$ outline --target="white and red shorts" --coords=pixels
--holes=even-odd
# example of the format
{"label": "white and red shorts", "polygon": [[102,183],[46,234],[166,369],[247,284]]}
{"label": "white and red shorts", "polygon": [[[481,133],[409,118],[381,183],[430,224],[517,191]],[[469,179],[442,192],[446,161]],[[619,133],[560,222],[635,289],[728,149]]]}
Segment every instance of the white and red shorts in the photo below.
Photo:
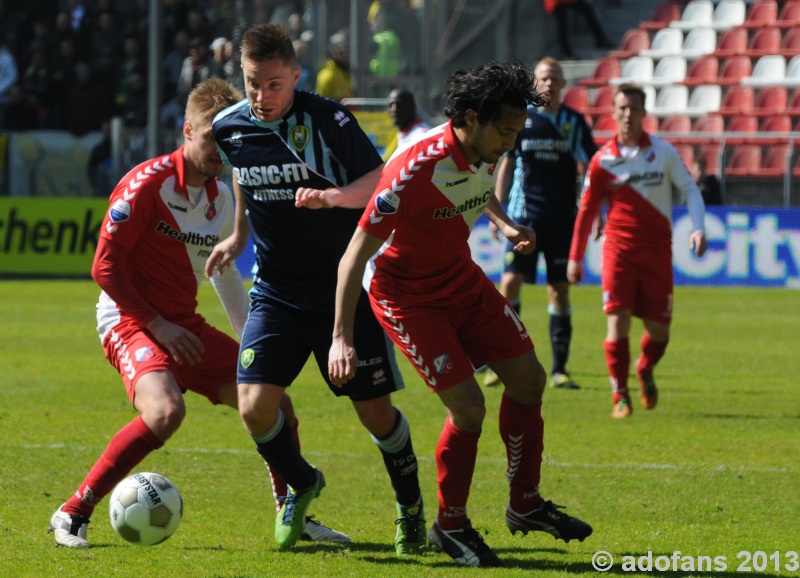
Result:
{"label": "white and red shorts", "polygon": [[109,331],[104,338],[103,345],[108,362],[117,369],[123,379],[130,401],[134,402],[136,381],[142,376],[153,371],[171,371],[182,391],[189,390],[204,396],[215,404],[219,402],[218,396],[220,388],[226,385],[236,383],[236,374],[239,346],[236,340],[208,324],[199,314],[190,320],[178,323],[198,336],[204,345],[204,353],[200,363],[193,365],[185,364],[179,365],[170,355],[153,337],[137,323],[132,320],[124,318]]}

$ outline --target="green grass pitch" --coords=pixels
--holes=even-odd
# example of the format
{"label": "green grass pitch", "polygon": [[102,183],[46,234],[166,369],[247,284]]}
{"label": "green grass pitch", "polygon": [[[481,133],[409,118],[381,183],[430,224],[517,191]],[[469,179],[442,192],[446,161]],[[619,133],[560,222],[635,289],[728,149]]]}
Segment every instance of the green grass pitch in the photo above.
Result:
{"label": "green grass pitch", "polygon": [[[796,382],[800,371],[800,295],[794,291],[677,287],[672,342],[656,373],[661,395],[658,408],[646,413],[634,399],[634,417],[619,423],[610,418],[611,404],[602,346],[605,329],[598,287],[573,287],[574,337],[569,367],[582,391],[547,390],[543,404],[546,426],[542,494],[593,525],[595,534],[582,543],[565,544],[546,534],[510,535],[502,522],[507,495],[504,450],[496,429],[501,389],[486,389],[487,416],[469,504],[470,518],[508,567],[477,571],[486,576],[598,576],[591,563],[595,552],[606,551],[615,558],[612,575],[640,574],[622,568],[626,557],[651,557],[670,569],[653,568],[649,575],[741,577],[747,567],[756,575],[793,576],[791,552],[800,552],[800,388]],[[135,469],[163,473],[179,487],[185,502],[185,516],[175,536],[157,547],[141,548],[124,543],[109,526],[107,499],[99,506],[89,528],[90,550],[57,549],[46,529],[51,513],[72,493],[116,430],[134,417],[119,377],[104,359],[95,331],[94,308],[98,290],[91,281],[6,281],[0,282],[0,470],[0,575],[11,577],[326,577],[331,576],[444,577],[476,572],[454,566],[446,555],[433,553],[400,561],[393,555],[394,499],[380,456],[346,400],[335,400],[310,364],[290,390],[299,415],[304,455],[325,472],[328,485],[311,509],[322,522],[347,532],[353,539],[351,546],[301,544],[289,551],[279,551],[272,536],[274,513],[264,467],[235,412],[187,395],[188,415],[179,433]],[[410,420],[429,523],[436,514],[434,449],[444,418],[443,406],[401,359],[408,388],[393,398]],[[545,368],[550,362],[544,287],[525,287],[522,312]],[[212,323],[229,328],[211,287],[201,289],[201,309]],[[692,569],[685,565],[700,556],[724,557],[725,569]],[[633,357],[637,357],[641,323],[636,320],[632,331]]]}

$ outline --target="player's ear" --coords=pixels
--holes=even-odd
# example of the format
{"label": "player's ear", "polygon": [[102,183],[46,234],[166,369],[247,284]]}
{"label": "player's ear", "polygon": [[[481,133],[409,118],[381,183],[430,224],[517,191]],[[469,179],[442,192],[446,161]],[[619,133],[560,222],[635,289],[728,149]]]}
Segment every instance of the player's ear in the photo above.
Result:
{"label": "player's ear", "polygon": [[185,119],[183,127],[183,134],[186,140],[191,140],[193,136],[193,128],[191,122],[187,119]]}

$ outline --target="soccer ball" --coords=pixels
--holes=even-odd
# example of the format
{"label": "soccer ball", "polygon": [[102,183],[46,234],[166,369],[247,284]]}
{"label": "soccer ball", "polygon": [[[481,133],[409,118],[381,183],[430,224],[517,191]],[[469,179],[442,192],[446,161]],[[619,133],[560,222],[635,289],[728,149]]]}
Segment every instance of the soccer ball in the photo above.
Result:
{"label": "soccer ball", "polygon": [[134,474],[120,482],[112,492],[109,505],[111,525],[120,536],[127,541],[140,546],[150,546],[163,542],[175,532],[182,518],[183,512],[183,500],[178,490],[167,478],[155,473],[144,472]]}

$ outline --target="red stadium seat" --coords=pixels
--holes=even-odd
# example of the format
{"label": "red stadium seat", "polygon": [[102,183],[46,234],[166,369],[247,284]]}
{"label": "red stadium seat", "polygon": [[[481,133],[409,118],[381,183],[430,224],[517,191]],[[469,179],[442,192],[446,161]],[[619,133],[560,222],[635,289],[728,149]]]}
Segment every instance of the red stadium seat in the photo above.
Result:
{"label": "red stadium seat", "polygon": [[779,53],[782,39],[782,34],[781,29],[775,26],[760,28],[756,30],[744,54],[752,58],[759,58],[766,55]]}
{"label": "red stadium seat", "polygon": [[580,112],[585,112],[588,106],[588,88],[581,86],[572,86],[566,90],[562,99],[562,103]]}
{"label": "red stadium seat", "polygon": [[719,58],[725,58],[738,55],[742,55],[747,48],[749,39],[747,30],[741,27],[737,27],[721,33],[718,40],[717,47],[713,54]]}
{"label": "red stadium seat", "polygon": [[673,142],[673,146],[675,147],[682,159],[687,168],[687,169],[691,170],[695,157],[695,153],[694,148],[691,144]]}
{"label": "red stadium seat", "polygon": [[593,116],[599,116],[606,113],[610,113],[613,109],[613,97],[614,87],[608,86],[605,86],[598,88],[594,96],[591,106],[588,106],[585,111]]}
{"label": "red stadium seat", "polygon": [[778,15],[778,3],[774,0],[760,0],[756,3],[751,5],[747,13],[746,21],[741,25],[746,28],[753,29],[760,28],[766,26],[775,26]]}
{"label": "red stadium seat", "polygon": [[659,128],[660,132],[677,133],[688,135],[692,129],[692,125],[691,118],[686,115],[671,115],[663,118]]}
{"label": "red stadium seat", "polygon": [[786,112],[788,100],[788,92],[786,87],[780,86],[763,87],[757,94],[752,113],[758,116],[769,116]]}
{"label": "red stadium seat", "polygon": [[651,115],[647,115],[643,118],[642,125],[644,131],[650,133],[656,133],[659,129],[659,119],[656,117]]}
{"label": "red stadium seat", "polygon": [[762,159],[762,163],[757,173],[757,176],[764,177],[781,177],[786,173],[788,160],[789,149],[788,145],[780,144],[768,148],[767,152]]}
{"label": "red stadium seat", "polygon": [[755,88],[738,85],[735,85],[728,88],[723,97],[719,113],[725,116],[731,116],[746,113],[751,113],[755,105]]}
{"label": "red stadium seat", "polygon": [[776,25],[783,28],[791,28],[800,25],[800,0],[787,0],[781,9],[777,20]]}
{"label": "red stadium seat", "polygon": [[657,6],[653,15],[653,19],[649,21],[644,21],[639,24],[639,28],[649,31],[654,31],[668,26],[671,21],[680,19],[681,15],[681,5],[673,1],[666,1]]}
{"label": "red stadium seat", "polygon": [[795,89],[792,93],[787,104],[786,113],[791,116],[796,117],[800,116],[800,89]]}
{"label": "red stadium seat", "polygon": [[781,144],[787,142],[788,138],[788,133],[792,132],[792,121],[791,117],[785,114],[778,114],[765,117],[761,122],[759,132],[768,137],[759,141],[764,144]]}
{"label": "red stadium seat", "polygon": [[719,143],[710,143],[702,146],[695,152],[695,158],[701,158],[705,160],[708,174],[719,174],[720,158],[720,154],[721,148]]}
{"label": "red stadium seat", "polygon": [[724,118],[718,114],[709,114],[709,115],[701,117],[694,121],[692,132],[687,137],[682,140],[703,145],[713,143],[719,143],[724,131]]}
{"label": "red stadium seat", "polygon": [[690,86],[697,86],[705,84],[715,84],[719,71],[719,60],[716,56],[707,55],[693,61],[690,65],[685,78],[681,83]]}
{"label": "red stadium seat", "polygon": [[740,133],[738,134],[728,134],[726,137],[726,144],[739,145],[747,143],[751,141],[748,135],[757,133],[759,125],[759,118],[753,115],[738,115],[730,118],[727,123],[726,130],[727,133]]}
{"label": "red stadium seat", "polygon": [[607,113],[600,116],[596,119],[593,128],[593,138],[596,144],[601,145],[608,141],[616,132],[617,128],[617,124],[615,119],[611,113]]}
{"label": "red stadium seat", "polygon": [[619,49],[613,50],[608,53],[609,57],[621,59],[629,58],[650,47],[650,37],[646,30],[633,28],[635,29],[630,29],[625,32],[621,41]]}
{"label": "red stadium seat", "polygon": [[734,148],[726,164],[725,171],[726,176],[743,177],[756,175],[761,166],[762,154],[761,146],[749,144],[750,145],[741,145]]}
{"label": "red stadium seat", "polygon": [[610,78],[621,76],[621,68],[619,60],[608,57],[599,60],[595,68],[591,77],[579,80],[578,84],[582,86],[593,87],[598,87],[607,85]]}
{"label": "red stadium seat", "polygon": [[784,31],[780,49],[779,49],[778,53],[786,57],[790,58],[800,53],[800,25],[797,26]]}
{"label": "red stadium seat", "polygon": [[750,75],[752,71],[752,63],[749,57],[739,54],[739,55],[728,57],[723,63],[717,83],[722,86],[729,86],[738,85],[742,78]]}

